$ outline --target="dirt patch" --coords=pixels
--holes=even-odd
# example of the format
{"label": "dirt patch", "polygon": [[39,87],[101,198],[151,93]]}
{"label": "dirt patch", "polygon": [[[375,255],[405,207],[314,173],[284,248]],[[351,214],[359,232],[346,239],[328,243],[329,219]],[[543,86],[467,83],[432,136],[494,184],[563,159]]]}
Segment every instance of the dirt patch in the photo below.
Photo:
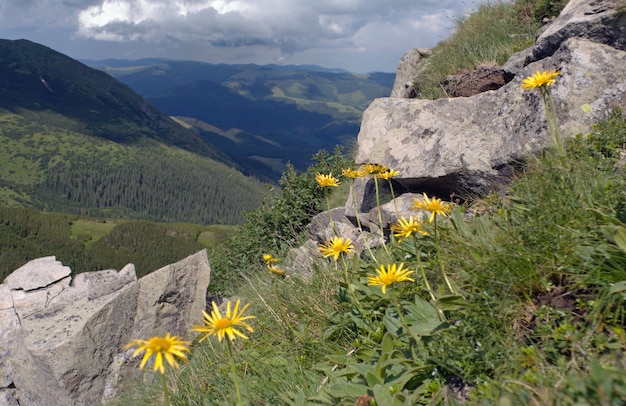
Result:
{"label": "dirt patch", "polygon": [[496,66],[490,65],[479,65],[474,70],[455,75],[449,75],[443,83],[443,88],[450,97],[469,97],[490,90],[496,90],[503,86],[512,80],[514,75],[508,73]]}

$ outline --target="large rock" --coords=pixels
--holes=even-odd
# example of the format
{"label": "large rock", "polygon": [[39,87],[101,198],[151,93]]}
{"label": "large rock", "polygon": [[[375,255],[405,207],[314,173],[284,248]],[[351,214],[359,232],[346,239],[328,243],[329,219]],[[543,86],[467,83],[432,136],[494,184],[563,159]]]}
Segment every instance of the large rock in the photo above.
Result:
{"label": "large rock", "polygon": [[[69,268],[63,266],[52,257],[32,261],[9,276],[0,287],[0,401],[0,405],[20,404],[25,405],[93,405],[101,403],[106,389],[109,397],[114,390],[110,384],[116,380],[112,375],[120,372],[119,361],[124,359],[122,347],[133,338],[144,338],[169,333],[185,336],[191,325],[202,321],[202,311],[206,304],[206,290],[209,284],[210,272],[206,251],[202,251],[177,263],[164,267],[137,281],[134,266],[128,265],[120,271],[108,270],[77,275],[69,287]],[[29,288],[25,297],[24,287]],[[37,288],[36,280],[42,281]]]}
{"label": "large rock", "polygon": [[582,132],[588,132],[593,124],[603,118],[606,111],[618,107],[626,107],[626,53],[606,45],[598,44],[585,39],[573,38],[564,42],[554,55],[531,64],[522,69],[515,79],[500,89],[465,98],[430,100],[384,98],[375,100],[364,113],[358,143],[357,163],[374,162],[400,171],[400,177],[395,179],[399,185],[409,191],[436,190],[439,196],[445,197],[450,194],[479,193],[492,189],[506,178],[510,169],[509,165],[552,144],[544,110],[538,91],[523,91],[520,86],[523,78],[540,70],[559,69],[563,72],[551,89],[555,102],[562,135],[566,138]]}
{"label": "large rock", "polygon": [[410,98],[418,97],[418,91],[415,85],[416,80],[419,78],[421,68],[431,54],[431,50],[424,48],[415,48],[406,52],[399,61],[395,78],[391,93],[391,97]]}
{"label": "large rock", "polygon": [[[558,17],[552,22],[538,38],[532,52],[532,60],[535,61],[552,55],[566,39],[575,37],[588,39],[594,42],[604,44],[622,50],[626,50],[626,13],[624,2],[620,0],[570,0]],[[620,2],[622,7],[620,11]]]}

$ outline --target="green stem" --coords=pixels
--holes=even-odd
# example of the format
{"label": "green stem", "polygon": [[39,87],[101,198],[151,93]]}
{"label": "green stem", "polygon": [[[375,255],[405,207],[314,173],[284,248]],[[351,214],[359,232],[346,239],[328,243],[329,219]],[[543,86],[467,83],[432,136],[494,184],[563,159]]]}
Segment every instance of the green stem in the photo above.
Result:
{"label": "green stem", "polygon": [[555,105],[548,88],[542,87],[541,89],[540,87],[542,99],[546,113],[550,134],[557,152],[561,155],[564,155],[564,149],[562,140],[559,131]]}
{"label": "green stem", "polygon": [[371,324],[371,319],[369,318],[369,314],[365,312],[352,287],[351,288],[350,280],[347,268],[347,264],[345,259],[342,254],[341,258],[343,267],[346,287],[350,293],[354,302],[354,303],[362,317],[368,316],[368,320],[370,326]]}
{"label": "green stem", "polygon": [[381,209],[379,193],[378,179],[376,175],[372,176],[374,177],[376,196],[377,209],[380,231],[380,232],[382,239],[383,247],[389,256],[391,254],[390,253],[386,245],[385,240]]}
{"label": "green stem", "polygon": [[232,344],[230,340],[231,339],[226,338],[230,358],[230,362],[231,370],[233,375],[233,379],[236,391],[239,406],[243,406],[243,403],[241,397],[238,380],[235,363],[233,354],[232,349]]}
{"label": "green stem", "polygon": [[408,324],[404,318],[403,311],[402,307],[398,299],[395,294],[395,292],[394,292],[389,296],[392,296],[392,300],[395,306],[400,320],[403,326],[414,340],[416,344],[420,343],[421,342],[421,338],[419,336],[412,332]]}
{"label": "green stem", "polygon": [[161,373],[161,381],[162,383],[166,406],[170,406],[169,394],[168,393],[166,381],[164,373]]}
{"label": "green stem", "polygon": [[393,201],[396,214],[396,217],[400,218],[399,217],[399,212],[397,204],[393,187],[391,179],[388,179],[390,190],[392,197],[392,201]]}
{"label": "green stem", "polygon": [[368,252],[370,256],[375,262],[379,266],[378,260],[377,260],[367,242],[367,239],[364,233],[360,219],[356,201],[356,196],[354,192],[354,178],[352,184],[351,191],[353,203],[353,206],[358,227],[361,235],[363,239],[364,245]]}
{"label": "green stem", "polygon": [[435,242],[438,260],[440,267],[440,271],[445,282],[447,286],[451,293],[456,294],[456,292],[446,274],[442,256],[440,246],[438,235],[437,220],[437,215],[435,212],[434,221],[434,226]]}
{"label": "green stem", "polygon": [[416,258],[417,256],[418,263],[417,267],[422,277],[426,287],[430,295],[433,302],[436,302],[436,298],[426,276],[423,268],[421,263],[421,259],[419,254],[418,251],[417,243],[415,235],[412,236],[414,245],[415,252]]}
{"label": "green stem", "polygon": [[331,208],[330,200],[330,196],[328,190],[325,190],[326,197],[328,210],[329,215],[330,219],[330,223],[332,228],[335,235],[336,236],[338,236],[337,230],[334,222],[333,219]]}

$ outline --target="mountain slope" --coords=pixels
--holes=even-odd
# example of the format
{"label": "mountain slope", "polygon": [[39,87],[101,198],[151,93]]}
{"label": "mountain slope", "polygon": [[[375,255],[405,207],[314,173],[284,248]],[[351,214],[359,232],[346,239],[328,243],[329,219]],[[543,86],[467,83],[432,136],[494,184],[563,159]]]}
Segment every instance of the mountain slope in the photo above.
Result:
{"label": "mountain slope", "polygon": [[[387,73],[374,73],[363,75],[311,66],[245,65],[216,65],[198,62],[161,60],[110,61],[88,61],[91,66],[104,70],[128,85],[171,116],[176,116],[186,123],[208,142],[218,147],[249,172],[275,180],[284,168],[284,163],[290,161],[299,170],[311,165],[310,156],[320,149],[332,150],[337,145],[351,145],[357,135],[362,112],[375,97],[389,96],[395,74]],[[245,141],[222,136],[222,134],[245,134]],[[216,131],[206,131],[207,126]],[[199,127],[193,123],[203,123]]]}
{"label": "mountain slope", "polygon": [[258,207],[265,189],[258,181],[245,176],[234,168],[231,160],[196,134],[171,119],[126,86],[102,72],[90,68],[50,49],[27,41],[8,41],[0,40],[0,206],[18,206],[106,217],[124,217],[163,221],[181,221],[210,224],[237,224],[243,220],[243,212]]}
{"label": "mountain slope", "polygon": [[0,40],[0,107],[15,113],[25,110],[36,111],[53,111],[73,121],[76,126],[73,130],[77,130],[85,134],[125,143],[137,142],[143,137],[151,138],[168,144],[188,149],[204,155],[216,158],[225,159],[218,151],[202,142],[195,134],[182,128],[159,110],[125,85],[100,71],[88,67],[64,55],[44,46],[25,40]]}

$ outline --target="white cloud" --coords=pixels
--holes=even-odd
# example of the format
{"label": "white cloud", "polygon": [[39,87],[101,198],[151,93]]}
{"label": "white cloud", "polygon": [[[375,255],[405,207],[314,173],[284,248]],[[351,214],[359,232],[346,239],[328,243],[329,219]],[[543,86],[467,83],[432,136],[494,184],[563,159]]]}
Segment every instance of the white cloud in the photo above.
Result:
{"label": "white cloud", "polygon": [[[341,61],[341,66],[381,66],[380,58],[392,58],[385,66],[393,66],[404,51],[413,47],[430,47],[447,36],[453,24],[450,15],[462,16],[466,8],[465,0],[169,0],[0,0],[0,37],[14,37],[23,33],[32,33],[33,39],[43,38],[47,46],[56,47],[52,42],[63,29],[64,41],[58,42],[60,49],[69,49],[82,43],[83,54],[77,57],[95,57],[85,53],[116,49],[142,57],[150,56],[208,60],[250,56],[249,62],[266,63],[281,60],[291,63],[314,63],[331,66],[334,61]],[[363,55],[370,55],[371,64],[356,62]],[[314,56],[326,55],[326,60],[308,61]],[[113,57],[109,53],[101,57]]]}

